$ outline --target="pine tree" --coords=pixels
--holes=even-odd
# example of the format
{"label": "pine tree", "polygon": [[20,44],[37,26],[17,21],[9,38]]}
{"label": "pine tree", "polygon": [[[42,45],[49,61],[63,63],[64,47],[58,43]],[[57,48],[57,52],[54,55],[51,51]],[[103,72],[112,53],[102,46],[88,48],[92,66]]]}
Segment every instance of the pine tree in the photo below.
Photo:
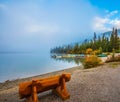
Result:
{"label": "pine tree", "polygon": [[110,41],[110,47],[111,51],[110,49],[111,52],[113,48],[114,50],[115,45],[114,32],[115,32],[113,27],[113,30],[111,34]]}
{"label": "pine tree", "polygon": [[73,53],[76,54],[80,53],[79,52],[79,47],[78,43],[76,43],[73,49]]}
{"label": "pine tree", "polygon": [[115,29],[114,36],[114,43],[115,45],[114,46],[115,50],[119,50],[119,39],[117,29]]}
{"label": "pine tree", "polygon": [[93,43],[93,48],[95,51],[96,47],[96,42],[97,36],[96,38],[96,33],[94,31]]}

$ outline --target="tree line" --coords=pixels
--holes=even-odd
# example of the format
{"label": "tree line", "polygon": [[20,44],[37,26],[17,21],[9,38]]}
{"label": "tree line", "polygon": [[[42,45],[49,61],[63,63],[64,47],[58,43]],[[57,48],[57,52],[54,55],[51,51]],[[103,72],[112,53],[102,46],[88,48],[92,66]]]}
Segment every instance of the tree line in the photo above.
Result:
{"label": "tree line", "polygon": [[100,34],[98,37],[96,33],[94,33],[93,39],[90,40],[86,39],[85,39],[83,43],[79,44],[81,43],[77,43],[73,45],[68,44],[70,45],[68,45],[55,47],[56,48],[51,49],[51,53],[64,54],[85,54],[87,49],[90,48],[93,50],[100,50],[102,52],[112,52],[113,50],[117,52],[120,52],[120,38],[118,34],[118,30],[113,28],[113,29],[110,35],[108,36],[107,37],[105,33],[103,33],[101,37]]}

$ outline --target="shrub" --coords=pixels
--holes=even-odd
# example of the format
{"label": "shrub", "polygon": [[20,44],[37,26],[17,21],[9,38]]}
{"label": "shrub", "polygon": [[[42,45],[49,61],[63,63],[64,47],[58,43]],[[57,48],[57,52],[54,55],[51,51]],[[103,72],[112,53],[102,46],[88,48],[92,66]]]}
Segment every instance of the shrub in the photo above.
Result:
{"label": "shrub", "polygon": [[102,63],[101,59],[94,55],[89,55],[91,56],[86,57],[84,61],[84,68],[87,68],[85,69],[97,66],[102,64]]}
{"label": "shrub", "polygon": [[116,50],[116,53],[120,53],[120,50]]}
{"label": "shrub", "polygon": [[86,50],[86,54],[92,54],[93,50],[94,49],[89,48]]}

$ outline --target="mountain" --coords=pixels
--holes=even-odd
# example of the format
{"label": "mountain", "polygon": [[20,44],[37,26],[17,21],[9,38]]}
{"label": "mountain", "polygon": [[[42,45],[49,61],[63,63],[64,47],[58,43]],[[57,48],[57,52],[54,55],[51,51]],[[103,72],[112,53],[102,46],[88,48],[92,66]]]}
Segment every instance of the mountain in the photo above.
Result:
{"label": "mountain", "polygon": [[[110,31],[102,33],[106,35],[104,36],[110,36],[112,32],[113,31]],[[120,37],[120,29],[118,29],[118,34]]]}

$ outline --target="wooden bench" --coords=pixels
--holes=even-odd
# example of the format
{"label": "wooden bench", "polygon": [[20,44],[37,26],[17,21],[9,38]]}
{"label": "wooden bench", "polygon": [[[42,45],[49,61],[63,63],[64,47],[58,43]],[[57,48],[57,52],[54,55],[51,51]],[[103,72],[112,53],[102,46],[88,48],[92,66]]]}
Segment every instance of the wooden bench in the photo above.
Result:
{"label": "wooden bench", "polygon": [[66,87],[66,82],[68,82],[71,78],[71,74],[69,73],[64,73],[64,74],[51,77],[41,79],[35,80],[30,81],[21,83],[19,85],[19,95],[21,99],[24,98],[28,99],[27,100],[27,102],[38,102],[37,92],[38,93],[39,93],[52,89],[54,93],[61,97],[64,101],[65,100],[69,98],[70,98],[70,94],[67,92]]}

